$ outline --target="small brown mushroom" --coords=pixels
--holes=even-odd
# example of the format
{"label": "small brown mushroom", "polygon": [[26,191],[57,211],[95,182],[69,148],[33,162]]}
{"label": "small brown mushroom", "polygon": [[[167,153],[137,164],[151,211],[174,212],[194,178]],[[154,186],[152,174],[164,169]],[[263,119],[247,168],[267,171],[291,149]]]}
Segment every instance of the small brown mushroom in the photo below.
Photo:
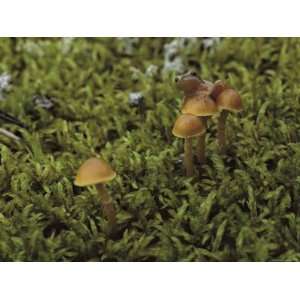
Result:
{"label": "small brown mushroom", "polygon": [[106,162],[100,159],[96,158],[90,158],[82,164],[78,171],[74,184],[81,187],[86,186],[95,185],[97,189],[99,195],[101,199],[101,205],[103,212],[112,228],[116,224],[116,213],[114,208],[113,203],[105,187],[105,184],[115,178],[116,174]]}
{"label": "small brown mushroom", "polygon": [[[198,92],[197,94],[191,97],[185,97],[184,102],[181,109],[181,112],[191,114],[201,118],[206,128],[207,117],[214,115],[218,113],[218,109],[216,104],[213,100],[209,95],[208,92]],[[200,163],[205,163],[205,134],[198,137],[197,142],[196,155]]]}
{"label": "small brown mushroom", "polygon": [[242,103],[241,98],[238,92],[233,89],[229,88],[224,90],[217,96],[216,101],[219,110],[221,111],[218,123],[217,137],[219,145],[221,152],[224,152],[226,144],[226,131],[225,127],[226,121],[228,114],[229,111],[234,112],[238,112],[242,111]]}
{"label": "small brown mushroom", "polygon": [[179,89],[183,91],[185,97],[189,96],[193,96],[196,93],[200,91],[208,91],[211,87],[211,83],[198,78],[197,73],[192,71],[180,76],[177,76],[175,80],[177,85]]}
{"label": "small brown mushroom", "polygon": [[187,176],[193,176],[193,164],[192,141],[192,137],[200,136],[204,134],[206,130],[205,126],[201,120],[195,116],[190,114],[181,114],[175,122],[172,132],[174,136],[185,139],[184,146],[184,164],[186,171]]}
{"label": "small brown mushroom", "polygon": [[224,91],[227,89],[230,89],[230,86],[223,80],[217,80],[213,85],[210,96],[215,100],[216,100],[219,95]]}

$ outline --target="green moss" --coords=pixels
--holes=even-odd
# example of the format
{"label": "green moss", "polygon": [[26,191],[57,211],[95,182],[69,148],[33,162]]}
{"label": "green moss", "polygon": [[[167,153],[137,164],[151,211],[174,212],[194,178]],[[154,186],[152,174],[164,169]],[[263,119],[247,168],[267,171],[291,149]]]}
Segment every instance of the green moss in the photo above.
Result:
{"label": "green moss", "polygon": [[[204,49],[201,38],[179,50],[177,55],[187,67],[195,66],[203,78],[210,80],[225,79],[241,93],[245,109],[241,114],[228,116],[230,148],[226,155],[219,156],[216,140],[216,120],[210,120],[207,138],[207,164],[194,178],[186,179],[181,162],[183,148],[182,140],[172,137],[171,129],[179,110],[181,98],[173,83],[174,73],[164,71],[164,46],[173,39],[141,38],[128,44],[128,40],[111,38],[79,39],[0,39],[0,72],[12,75],[11,88],[3,93],[0,109],[15,115],[30,127],[22,132],[23,140],[17,143],[0,135],[0,260],[7,261],[300,261],[300,219],[299,215],[300,187],[300,83],[300,39],[240,38],[226,38],[210,49]],[[103,218],[95,188],[75,188],[73,181],[77,169],[84,160],[96,154],[111,163],[119,176],[107,186],[118,211],[118,229],[114,237],[105,235],[106,222]],[[46,95],[53,99],[53,107],[48,110],[34,104],[34,95]],[[129,102],[129,94],[140,91],[144,98],[139,106]],[[151,64],[158,67],[157,73],[145,72]],[[2,123],[5,128],[16,132],[18,128]]]}

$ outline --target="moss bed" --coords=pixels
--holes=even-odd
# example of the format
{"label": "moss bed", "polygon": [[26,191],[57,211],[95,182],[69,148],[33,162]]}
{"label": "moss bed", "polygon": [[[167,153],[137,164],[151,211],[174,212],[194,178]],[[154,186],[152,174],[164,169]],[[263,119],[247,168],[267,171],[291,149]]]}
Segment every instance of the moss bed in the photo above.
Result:
{"label": "moss bed", "polygon": [[[219,40],[166,38],[49,38],[18,38],[14,39],[2,38],[0,42],[0,74],[10,74],[10,83],[1,92],[0,109],[17,117],[29,127],[25,130],[2,122],[0,126],[22,137],[17,142],[0,134],[0,261],[300,261],[300,213],[300,39],[272,38],[224,38]],[[182,96],[174,84],[175,73],[194,67],[202,78],[209,80],[225,79],[241,93],[245,111],[239,114],[230,114],[227,121],[229,144],[227,154],[219,155],[216,139],[216,118],[209,119],[207,139],[207,164],[190,179],[185,176],[182,164],[183,140],[173,137],[171,130],[179,111]],[[83,161],[94,156],[104,158],[119,175],[107,186],[116,206],[118,222],[116,234],[108,236],[95,187],[83,188],[75,187],[73,183],[76,172]]]}

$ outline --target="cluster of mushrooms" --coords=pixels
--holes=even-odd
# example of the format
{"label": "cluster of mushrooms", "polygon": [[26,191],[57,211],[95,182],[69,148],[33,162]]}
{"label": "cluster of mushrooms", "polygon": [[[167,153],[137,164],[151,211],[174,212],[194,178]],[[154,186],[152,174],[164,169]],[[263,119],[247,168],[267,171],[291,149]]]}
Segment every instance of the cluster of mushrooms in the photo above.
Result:
{"label": "cluster of mushrooms", "polygon": [[207,125],[207,118],[219,114],[217,133],[218,144],[221,152],[224,152],[226,142],[225,125],[228,112],[240,112],[242,108],[241,98],[238,92],[230,87],[226,82],[219,80],[214,83],[200,79],[195,72],[190,72],[175,79],[177,85],[184,95],[181,110],[181,114],[175,122],[172,132],[174,136],[184,139],[184,164],[187,176],[193,176],[194,170],[192,143],[194,137],[197,139],[196,152],[197,161],[201,164],[205,163],[205,136]]}
{"label": "cluster of mushrooms", "polygon": [[[223,81],[217,81],[213,83],[199,79],[195,72],[190,72],[176,79],[177,84],[184,94],[183,102],[181,110],[182,114],[177,118],[172,131],[175,136],[181,138],[185,138],[184,147],[184,164],[187,176],[192,176],[194,171],[192,145],[192,139],[196,136],[197,140],[196,157],[202,165],[205,161],[205,136],[207,124],[207,118],[216,114],[220,114],[218,124],[218,130],[217,137],[221,151],[223,151],[226,143],[225,134],[225,124],[227,115],[229,111],[238,112],[242,110],[242,106],[241,99],[238,93]],[[101,159],[95,158],[90,158],[82,164],[78,171],[74,184],[81,187],[95,185],[101,200],[101,208],[108,222],[111,232],[116,224],[116,212],[113,203],[104,185],[116,177],[116,173],[110,166],[110,165]]]}

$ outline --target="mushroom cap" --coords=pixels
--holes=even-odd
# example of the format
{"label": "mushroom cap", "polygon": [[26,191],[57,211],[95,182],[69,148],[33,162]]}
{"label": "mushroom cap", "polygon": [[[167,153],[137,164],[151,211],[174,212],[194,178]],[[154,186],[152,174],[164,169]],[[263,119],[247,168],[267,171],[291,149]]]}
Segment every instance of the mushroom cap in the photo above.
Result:
{"label": "mushroom cap", "polygon": [[213,85],[214,84],[210,82],[199,78],[196,72],[191,70],[191,71],[185,74],[176,77],[177,87],[183,91],[185,95],[192,95],[198,92],[199,91],[207,91],[211,92]]}
{"label": "mushroom cap", "polygon": [[224,91],[227,89],[230,89],[230,87],[225,81],[221,80],[217,80],[214,84],[210,94],[213,99],[216,100],[219,95]]}
{"label": "mushroom cap", "polygon": [[238,112],[242,111],[242,103],[241,98],[238,92],[232,89],[228,89],[226,90],[225,90],[220,94],[216,100],[217,105],[220,111],[221,110],[228,110],[234,112]]}
{"label": "mushroom cap", "polygon": [[90,158],[82,164],[78,171],[74,184],[77,186],[85,186],[92,185],[100,183],[105,183],[113,179],[116,175],[116,174],[108,164],[104,161],[100,159],[96,158]]}
{"label": "mushroom cap", "polygon": [[176,120],[172,130],[173,135],[180,138],[189,138],[197,136],[202,135],[205,133],[206,129],[201,119],[193,115],[189,114],[182,114]]}
{"label": "mushroom cap", "polygon": [[182,113],[187,114],[191,114],[197,116],[210,116],[218,113],[218,108],[215,102],[206,92],[201,92],[196,95],[191,97],[186,97],[182,106],[181,111]]}
{"label": "mushroom cap", "polygon": [[178,88],[182,90],[185,94],[190,94],[194,93],[202,87],[200,86],[204,84],[202,82],[197,76],[190,74],[186,74],[184,75],[183,75],[177,79],[177,84]]}

